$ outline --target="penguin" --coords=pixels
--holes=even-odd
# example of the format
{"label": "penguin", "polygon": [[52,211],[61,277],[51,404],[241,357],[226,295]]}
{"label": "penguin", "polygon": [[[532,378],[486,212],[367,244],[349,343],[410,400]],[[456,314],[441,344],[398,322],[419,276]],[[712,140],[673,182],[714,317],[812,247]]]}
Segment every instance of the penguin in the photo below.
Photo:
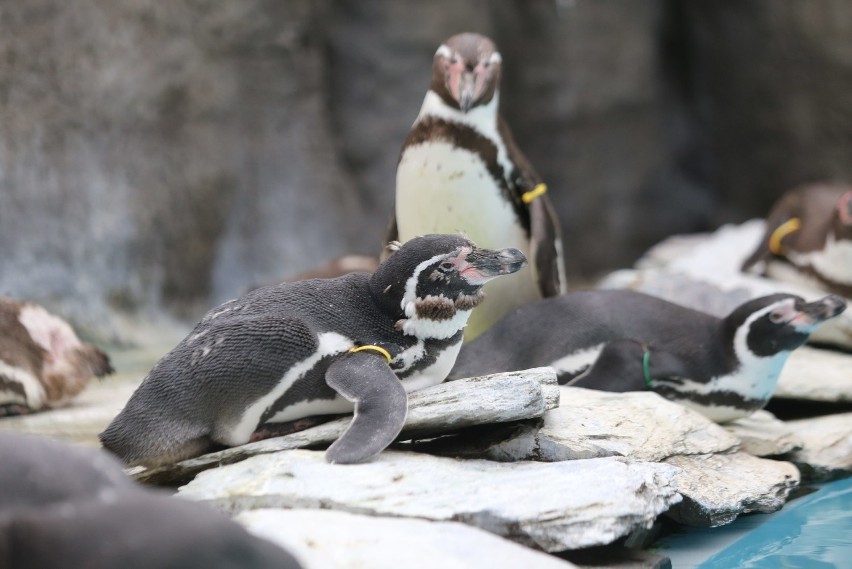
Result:
{"label": "penguin", "polygon": [[137,489],[138,485],[124,473],[122,464],[114,457],[100,449],[72,445],[45,437],[11,432],[0,432],[0,454],[3,458],[3,466],[0,470],[0,519],[17,516],[23,511],[50,507],[75,500],[96,500],[108,495],[115,495]]}
{"label": "penguin", "polygon": [[749,271],[760,264],[762,273],[775,279],[807,285],[852,298],[852,186],[843,184],[815,184],[797,188],[786,193],[771,209],[767,218],[765,233],[754,251],[742,264],[742,271]]}
{"label": "penguin", "polygon": [[531,259],[532,270],[489,284],[486,288],[489,297],[471,319],[465,333],[466,339],[473,339],[511,309],[528,301],[565,292],[566,282],[559,220],[541,178],[515,143],[508,125],[498,112],[502,57],[488,37],[472,33],[463,33],[447,39],[434,54],[431,83],[419,113],[402,147],[396,174],[395,215],[390,224],[386,240],[406,241],[421,234],[462,232],[483,247],[494,248],[510,246],[519,249]]}
{"label": "penguin", "polygon": [[65,405],[83,390],[93,377],[102,377],[113,372],[108,355],[92,345],[81,342],[69,324],[36,304],[0,296],[0,416],[18,415]]}
{"label": "penguin", "polygon": [[464,237],[449,235],[428,235],[407,241],[372,273],[351,273],[340,278],[307,280],[261,288],[212,309],[181,342],[153,367],[124,408],[100,436],[102,445],[130,465],[156,466],[196,456],[219,446],[235,446],[249,442],[253,432],[269,423],[289,422],[310,416],[356,412],[349,429],[327,450],[326,458],[333,463],[361,463],[384,449],[400,433],[407,411],[407,392],[443,382],[454,363],[468,317],[484,297],[483,284],[496,277],[513,273],[526,265],[526,258],[519,249],[483,250]]}
{"label": "penguin", "polygon": [[823,322],[840,314],[847,306],[841,297],[830,295],[810,303],[792,294],[774,294],[745,302],[723,319],[641,293],[627,290],[598,290],[577,292],[531,303],[513,311],[478,339],[464,346],[450,375],[451,379],[551,365],[556,371],[560,384],[617,392],[650,390],[691,408],[720,423],[742,418],[765,406],[774,389],[783,366],[791,351],[805,343],[810,333]]}
{"label": "penguin", "polygon": [[166,492],[145,488],[126,475],[120,461],[102,450],[75,446],[43,437],[13,433],[0,433],[0,454],[4,458],[0,474],[0,567],[11,569],[59,569],[69,567],[104,568],[215,568],[297,569],[301,565],[287,552],[261,538],[253,536],[226,516],[207,507],[169,496]]}

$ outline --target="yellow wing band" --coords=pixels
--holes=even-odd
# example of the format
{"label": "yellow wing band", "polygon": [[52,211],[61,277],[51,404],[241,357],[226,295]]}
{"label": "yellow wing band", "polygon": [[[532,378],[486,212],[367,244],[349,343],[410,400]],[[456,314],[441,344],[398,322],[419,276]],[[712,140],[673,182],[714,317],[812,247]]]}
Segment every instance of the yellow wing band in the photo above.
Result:
{"label": "yellow wing band", "polygon": [[770,236],[768,245],[771,252],[776,255],[783,255],[783,247],[780,241],[786,236],[799,230],[801,226],[800,220],[797,218],[791,218],[774,230]]}
{"label": "yellow wing band", "polygon": [[375,345],[365,345],[363,346],[355,347],[350,349],[349,352],[352,353],[363,351],[374,351],[382,355],[386,358],[388,363],[391,363],[392,358],[389,352],[383,348]]}
{"label": "yellow wing band", "polygon": [[531,190],[522,194],[521,198],[524,203],[528,204],[540,196],[546,193],[547,189],[547,185],[543,183],[540,183]]}

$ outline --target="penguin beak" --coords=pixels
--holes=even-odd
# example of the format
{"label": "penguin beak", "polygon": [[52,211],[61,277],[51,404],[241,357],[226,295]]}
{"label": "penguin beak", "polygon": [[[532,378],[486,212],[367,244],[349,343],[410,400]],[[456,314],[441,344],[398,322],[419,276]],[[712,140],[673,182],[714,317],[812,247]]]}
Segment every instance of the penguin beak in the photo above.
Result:
{"label": "penguin beak", "polygon": [[465,278],[471,284],[480,285],[498,276],[511,274],[526,266],[527,260],[525,256],[520,250],[513,248],[499,250],[475,249],[467,255],[459,268],[461,276]]}
{"label": "penguin beak", "polygon": [[458,101],[460,110],[464,113],[467,113],[470,109],[473,103],[476,93],[476,78],[474,73],[467,72],[461,74],[459,85]]}
{"label": "penguin beak", "polygon": [[828,296],[810,303],[797,303],[796,310],[797,314],[791,319],[790,323],[799,328],[812,327],[821,323],[842,313],[846,307],[846,302],[842,297],[835,295],[828,295]]}

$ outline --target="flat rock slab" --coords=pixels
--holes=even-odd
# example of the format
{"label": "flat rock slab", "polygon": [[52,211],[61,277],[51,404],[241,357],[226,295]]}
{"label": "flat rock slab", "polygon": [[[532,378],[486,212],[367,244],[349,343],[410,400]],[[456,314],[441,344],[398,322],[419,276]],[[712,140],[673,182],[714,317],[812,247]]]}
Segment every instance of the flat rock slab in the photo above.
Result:
{"label": "flat rock slab", "polygon": [[801,470],[803,478],[809,481],[827,480],[852,475],[852,413],[843,413],[821,417],[791,421],[787,423],[803,441],[804,445],[802,449],[784,456]]}
{"label": "flat rock slab", "polygon": [[791,490],[798,485],[800,478],[797,468],[791,463],[758,458],[742,452],[729,454],[671,457],[665,461],[682,469],[676,478],[678,490],[685,499],[665,514],[682,524],[704,527],[714,527],[729,523],[742,514],[752,512],[772,513],[783,506]]}
{"label": "flat rock slab", "polygon": [[[554,370],[548,367],[464,379],[445,383],[409,393],[409,411],[399,440],[438,435],[475,425],[508,422],[542,416],[548,410],[558,406],[560,393]],[[153,484],[171,484],[185,482],[199,472],[218,466],[238,462],[252,456],[299,448],[325,446],[336,440],[346,430],[352,418],[348,416],[297,433],[251,443],[154,469],[134,469],[131,473],[138,481]]]}
{"label": "flat rock slab", "polygon": [[[752,298],[780,292],[797,294],[810,301],[826,295],[826,291],[740,272],[739,266],[761,239],[764,226],[763,220],[752,220],[740,225],[726,225],[711,234],[684,239],[677,235],[651,249],[636,265],[638,269],[618,271],[604,278],[600,284],[601,288],[629,288],[664,298],[673,302],[723,317],[740,304]],[[828,343],[852,350],[852,311],[848,310],[843,314],[830,320],[818,328],[811,336],[811,341]]]}
{"label": "flat rock slab", "polygon": [[670,456],[727,452],[735,450],[741,442],[735,435],[698,413],[651,392],[612,393],[581,388],[561,386],[560,407],[548,411],[541,420],[498,429],[481,429],[459,437],[436,440],[413,446],[418,450],[451,456],[485,458],[500,461],[535,460],[553,462],[567,460],[619,456],[639,461],[660,461]]}
{"label": "flat rock slab", "polygon": [[761,410],[747,417],[725,424],[724,427],[741,440],[740,450],[759,457],[781,455],[802,448],[804,442],[794,432],[793,428],[767,411]]}
{"label": "flat rock slab", "polygon": [[672,465],[655,463],[633,463],[611,458],[545,463],[527,462],[503,463],[481,460],[462,460],[393,451],[382,452],[372,463],[344,466],[327,464],[321,452],[296,450],[254,457],[233,465],[205,472],[179,490],[181,496],[205,502],[230,513],[259,508],[309,508],[332,509],[372,515],[411,517],[435,521],[459,521],[549,552],[607,544],[639,527],[648,527],[658,515],[681,500],[674,487],[675,476],[681,471]]}
{"label": "flat rock slab", "polygon": [[402,567],[410,569],[515,569],[529,567],[540,569],[573,569],[575,565],[552,556],[520,545],[477,528],[456,522],[434,522],[417,519],[358,515],[340,511],[300,509],[289,510],[273,509],[263,509],[240,513],[236,519],[253,533],[276,543],[296,556],[306,569],[349,569],[355,567],[375,569],[398,569]]}
{"label": "flat rock slab", "polygon": [[[852,402],[852,354],[804,346],[794,351],[790,356],[782,371],[773,397],[824,402]],[[851,307],[846,311],[852,311]]]}

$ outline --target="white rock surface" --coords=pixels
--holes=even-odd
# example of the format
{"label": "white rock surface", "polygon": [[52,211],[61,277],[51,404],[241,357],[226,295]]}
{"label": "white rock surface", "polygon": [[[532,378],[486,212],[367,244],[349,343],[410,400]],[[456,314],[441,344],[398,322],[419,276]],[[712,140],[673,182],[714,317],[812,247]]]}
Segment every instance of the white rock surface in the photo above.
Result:
{"label": "white rock surface", "polygon": [[[852,354],[836,351],[803,346],[792,353],[782,371],[773,397],[828,402],[852,402]],[[846,311],[852,311],[852,305]]]}
{"label": "white rock surface", "polygon": [[759,457],[781,455],[802,448],[803,444],[801,438],[796,436],[792,427],[765,410],[760,410],[750,416],[725,424],[724,427],[741,440],[740,450]]}
{"label": "white rock surface", "polygon": [[482,460],[457,460],[415,453],[385,451],[370,463],[345,466],[327,464],[321,452],[296,450],[252,457],[245,461],[202,473],[179,491],[181,496],[207,502],[230,513],[259,508],[309,508],[332,509],[375,515],[411,517],[437,521],[460,521],[546,551],[557,551],[606,544],[638,527],[648,527],[658,515],[680,500],[672,482],[679,469],[671,465],[655,463],[633,463],[611,458],[545,463],[528,462],[500,463]]}
{"label": "white rock surface", "polygon": [[[779,292],[787,292],[797,294],[810,301],[825,296],[826,292],[815,288],[783,282],[740,272],[740,266],[759,241],[765,224],[762,220],[752,220],[740,225],[725,225],[712,234],[701,236],[675,236],[652,248],[637,264],[637,270],[618,271],[606,277],[600,284],[601,288],[630,288],[665,298],[670,301],[721,316],[728,314],[732,309],[749,299]],[[852,309],[828,321],[817,329],[811,336],[811,340],[852,348]]]}
{"label": "white rock surface", "polygon": [[737,448],[740,440],[725,429],[698,413],[650,392],[612,393],[573,387],[561,386],[560,407],[546,412],[543,421],[527,423],[492,433],[476,433],[456,439],[436,441],[415,447],[420,450],[453,456],[476,457],[499,461],[538,460],[552,462],[567,460],[614,456],[622,456],[639,461],[659,461],[673,455],[729,452]]}
{"label": "white rock surface", "polygon": [[[554,369],[543,367],[447,382],[409,394],[409,410],[400,440],[418,436],[436,435],[475,425],[506,422],[542,416],[545,411],[558,405],[560,393]],[[337,439],[349,425],[351,418],[347,416],[297,433],[251,443],[154,469],[136,469],[131,473],[139,481],[155,484],[167,484],[185,481],[198,472],[223,464],[230,464],[252,456],[292,449],[326,445]]]}
{"label": "white rock surface", "polygon": [[724,429],[700,414],[651,392],[613,393],[561,386],[561,407],[545,413],[543,426],[537,437],[539,459],[552,461],[609,456],[623,456],[640,461],[659,461],[669,456],[725,452],[733,450],[738,444],[738,440]]}
{"label": "white rock surface", "polygon": [[758,458],[742,452],[729,454],[671,457],[665,461],[682,469],[676,478],[678,490],[685,499],[667,512],[668,516],[687,525],[713,527],[729,523],[741,514],[751,512],[774,512],[782,507],[792,489],[798,485],[800,478],[797,468],[790,463]]}
{"label": "white rock surface", "polygon": [[804,445],[802,449],[789,454],[785,457],[798,466],[806,480],[821,480],[844,477],[852,474],[852,412],[800,420],[790,421],[786,424],[803,440]]}
{"label": "white rock surface", "polygon": [[240,513],[236,519],[253,533],[276,543],[296,556],[306,569],[349,569],[353,568],[376,569],[514,569],[525,568],[548,569],[570,569],[576,566],[568,562],[517,544],[482,530],[456,522],[433,522],[417,519],[359,515],[345,512],[303,509],[287,510],[262,509]]}

